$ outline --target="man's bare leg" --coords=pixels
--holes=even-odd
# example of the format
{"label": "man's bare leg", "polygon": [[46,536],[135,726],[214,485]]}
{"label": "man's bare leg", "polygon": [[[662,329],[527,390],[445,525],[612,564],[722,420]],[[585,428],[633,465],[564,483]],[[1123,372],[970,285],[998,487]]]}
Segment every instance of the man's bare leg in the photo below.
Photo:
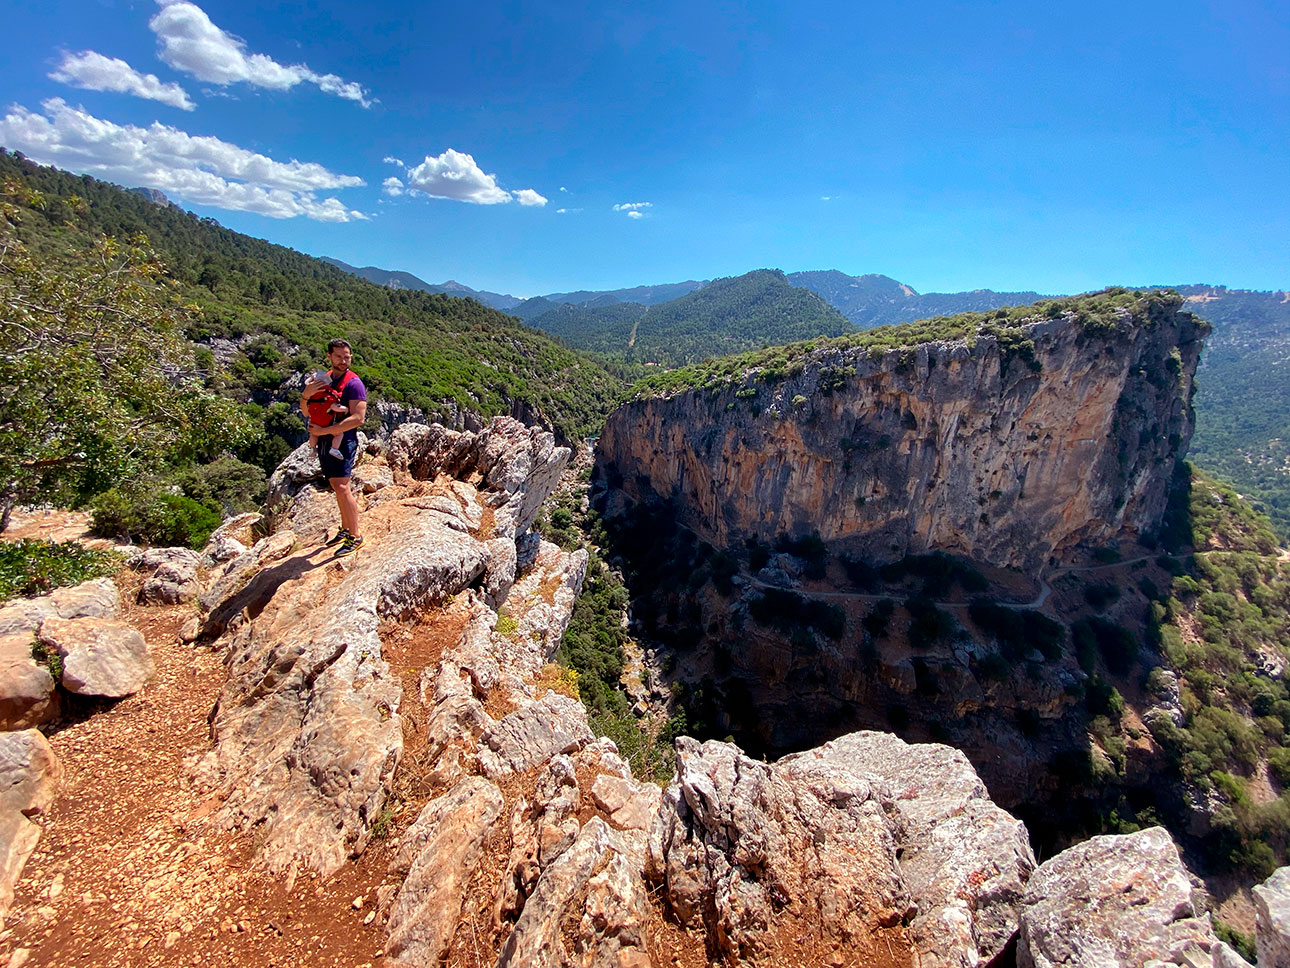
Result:
{"label": "man's bare leg", "polygon": [[340,514],[342,525],[351,535],[359,536],[359,511],[357,501],[350,487],[350,478],[330,478],[329,483],[336,497]]}

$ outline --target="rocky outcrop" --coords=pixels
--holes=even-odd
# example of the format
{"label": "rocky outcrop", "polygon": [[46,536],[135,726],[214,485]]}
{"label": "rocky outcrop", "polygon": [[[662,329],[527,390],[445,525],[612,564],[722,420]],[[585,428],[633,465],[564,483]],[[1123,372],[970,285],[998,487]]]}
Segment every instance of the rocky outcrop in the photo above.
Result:
{"label": "rocky outcrop", "polygon": [[59,588],[43,596],[18,600],[0,608],[0,636],[35,631],[46,618],[76,619],[85,617],[111,619],[118,614],[121,603],[120,593],[110,578],[101,578],[70,587]]}
{"label": "rocky outcrop", "polygon": [[799,373],[769,381],[756,369],[734,383],[629,402],[610,416],[597,445],[597,479],[607,486],[606,511],[622,510],[624,500],[671,502],[679,519],[719,547],[817,531],[824,540],[880,562],[937,548],[1001,566],[1032,567],[1080,543],[1105,544],[1121,535],[1152,531],[1162,516],[1173,465],[1192,435],[1191,382],[1201,347],[1202,326],[1168,297],[1157,299],[1144,318],[1125,313],[1110,335],[1091,333],[1074,315],[1030,324],[1023,335],[1033,342],[1035,367],[991,334],[957,342],[929,343],[872,354],[862,349],[820,349],[805,356]]}
{"label": "rocky outcrop", "polygon": [[769,765],[749,759],[731,744],[677,740],[677,782],[666,791],[651,837],[647,874],[661,885],[672,912],[682,924],[703,928],[729,963],[758,962],[783,955],[782,938],[803,935],[819,940],[848,960],[870,958],[875,939],[906,926],[923,965],[974,966],[998,957],[1014,938],[1021,897],[1034,864],[1023,825],[991,803],[980,780],[962,753],[937,745],[912,746],[889,734],[860,732]]}
{"label": "rocky outcrop", "polygon": [[[500,418],[477,435],[446,431],[455,459],[451,466],[414,455],[422,474],[406,476],[404,487],[381,489],[362,517],[368,545],[359,555],[330,565],[331,550],[310,544],[294,531],[296,512],[332,500],[310,488],[310,469],[298,450],[274,476],[273,493],[288,526],[215,570],[201,599],[207,636],[223,634],[229,677],[212,717],[213,750],[197,766],[197,775],[225,801],[215,820],[231,826],[262,825],[263,858],[272,868],[293,873],[303,867],[331,874],[369,839],[402,752],[401,687],[382,655],[381,622],[409,620],[466,589],[484,573],[490,560],[487,540],[525,526],[568,460],[568,451],[554,447],[549,435]],[[500,526],[478,534],[486,507]]]}
{"label": "rocky outcrop", "polygon": [[183,604],[193,601],[198,592],[198,570],[202,556],[188,548],[153,548],[135,555],[128,560],[128,566],[145,574],[145,579],[138,593],[138,601],[142,604]]}
{"label": "rocky outcrop", "polygon": [[992,802],[983,783],[962,752],[937,744],[908,744],[890,733],[862,732],[846,736],[804,755],[847,764],[885,781],[904,824],[900,868],[911,893],[918,901],[919,912],[910,925],[924,968],[965,968],[989,962],[1004,951],[1014,936],[1023,893],[1036,864],[1024,825]]}
{"label": "rocky outcrop", "polygon": [[1278,870],[1263,883],[1253,889],[1256,912],[1256,946],[1258,965],[1262,968],[1290,968],[1290,867],[1283,867]]}
{"label": "rocky outcrop", "polygon": [[127,624],[90,618],[74,619],[49,618],[42,623],[39,633],[40,641],[61,657],[61,685],[70,692],[81,695],[119,698],[137,693],[156,671],[142,634]]}
{"label": "rocky outcrop", "polygon": [[35,729],[0,733],[0,920],[7,914],[14,897],[14,886],[41,835],[41,828],[31,819],[41,815],[49,808],[56,794],[62,768],[47,740]]}
{"label": "rocky outcrop", "polygon": [[0,730],[19,730],[39,725],[55,718],[60,710],[54,680],[47,668],[37,663],[33,655],[31,632],[21,632],[16,634],[0,636]]}
{"label": "rocky outcrop", "polygon": [[1157,826],[1129,835],[1095,837],[1060,854],[1040,866],[1031,877],[1023,899],[1017,961],[1020,968],[1053,968],[1059,966],[1141,965],[1150,963],[1195,964],[1196,952],[1208,955],[1215,941],[1202,894],[1192,882],[1167,831]]}
{"label": "rocky outcrop", "polygon": [[438,964],[446,954],[461,915],[466,886],[464,879],[476,866],[483,840],[503,808],[503,796],[494,784],[477,777],[463,778],[447,793],[426,804],[404,837],[393,869],[404,876],[390,910],[388,954],[396,960],[415,964]]}

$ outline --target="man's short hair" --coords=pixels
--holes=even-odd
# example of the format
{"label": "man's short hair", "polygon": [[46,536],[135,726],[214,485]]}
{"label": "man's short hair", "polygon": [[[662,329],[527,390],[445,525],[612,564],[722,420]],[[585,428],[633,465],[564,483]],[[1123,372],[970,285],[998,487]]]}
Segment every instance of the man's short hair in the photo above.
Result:
{"label": "man's short hair", "polygon": [[348,341],[342,338],[332,338],[327,345],[327,353],[329,354],[338,348],[352,349]]}

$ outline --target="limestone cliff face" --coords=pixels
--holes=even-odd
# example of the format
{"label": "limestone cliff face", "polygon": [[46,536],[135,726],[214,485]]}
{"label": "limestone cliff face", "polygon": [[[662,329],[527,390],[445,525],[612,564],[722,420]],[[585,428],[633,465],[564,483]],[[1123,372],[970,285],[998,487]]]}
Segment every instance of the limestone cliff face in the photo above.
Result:
{"label": "limestone cliff face", "polygon": [[773,385],[759,381],[756,369],[723,390],[697,389],[629,403],[610,416],[598,445],[598,477],[632,499],[669,499],[687,524],[716,544],[728,546],[743,538],[818,533],[880,562],[939,548],[1000,566],[1032,567],[1080,543],[1100,543],[1153,528],[1163,512],[1175,456],[1184,452],[1193,430],[1191,396],[1204,326],[1167,300],[1145,317],[1124,312],[1113,334],[1088,332],[1073,313],[1025,328],[1034,345],[1034,363],[1008,351],[992,336],[891,350],[875,355],[863,349],[822,349],[812,353],[799,373]]}

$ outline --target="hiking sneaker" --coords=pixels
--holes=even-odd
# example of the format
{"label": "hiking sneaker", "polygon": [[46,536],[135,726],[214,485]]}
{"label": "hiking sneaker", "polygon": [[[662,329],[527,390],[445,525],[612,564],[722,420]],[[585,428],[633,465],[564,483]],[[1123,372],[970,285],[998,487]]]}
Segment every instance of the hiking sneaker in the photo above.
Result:
{"label": "hiking sneaker", "polygon": [[331,547],[353,537],[348,530],[342,527],[336,534],[324,542],[324,547]]}
{"label": "hiking sneaker", "polygon": [[347,535],[340,547],[334,555],[338,558],[355,554],[363,546],[363,538],[360,536]]}

